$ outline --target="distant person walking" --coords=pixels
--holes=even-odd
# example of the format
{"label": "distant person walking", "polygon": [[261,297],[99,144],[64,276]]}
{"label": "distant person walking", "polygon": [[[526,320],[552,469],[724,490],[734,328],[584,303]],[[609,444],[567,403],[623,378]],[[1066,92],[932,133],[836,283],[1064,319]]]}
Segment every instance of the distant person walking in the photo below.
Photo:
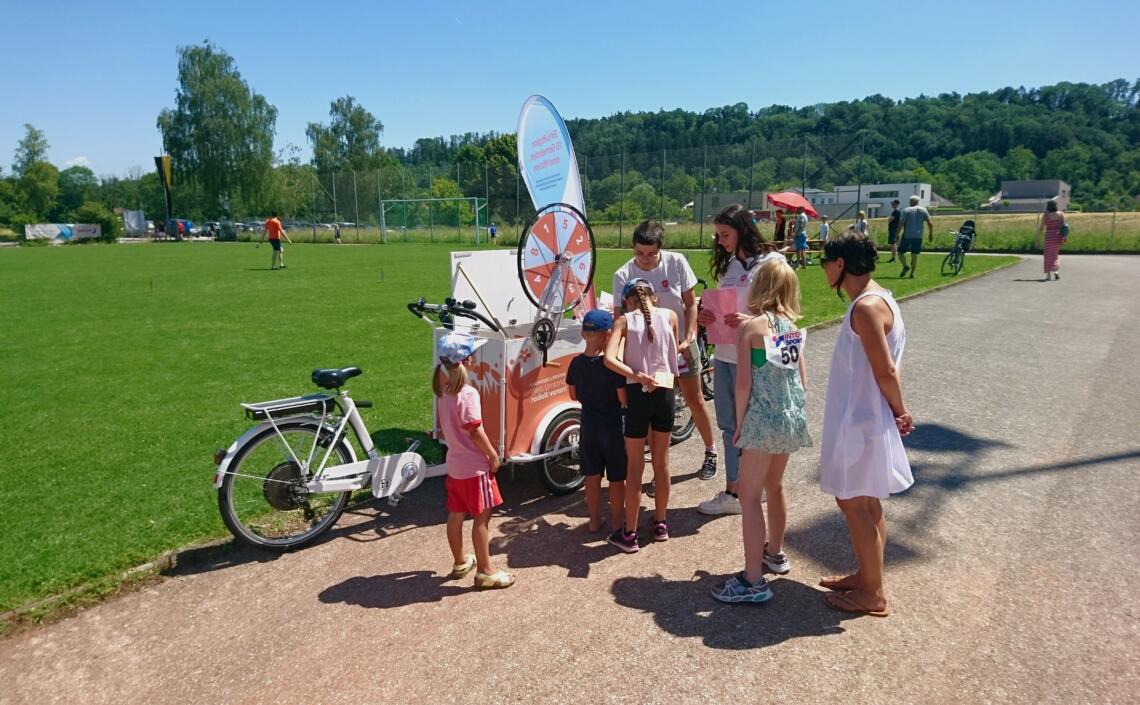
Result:
{"label": "distant person walking", "polygon": [[333,224],[334,232],[334,238],[335,244],[339,245],[342,244],[341,230],[338,222]]}
{"label": "distant person walking", "polygon": [[783,247],[786,233],[786,223],[784,210],[777,210],[775,224],[774,241]]}
{"label": "distant person walking", "polygon": [[888,232],[888,242],[891,252],[891,257],[888,263],[894,262],[897,255],[897,247],[898,233],[901,216],[901,212],[899,208],[900,202],[897,198],[891,201],[892,211],[889,217],[887,226]]}
{"label": "distant person walking", "polygon": [[1068,227],[1064,213],[1059,210],[1057,201],[1052,199],[1047,202],[1046,211],[1042,216],[1038,224],[1037,233],[1039,237],[1044,230],[1044,281],[1049,281],[1050,277],[1059,281],[1060,262],[1059,257],[1062,245],[1066,239]]}
{"label": "distant person walking", "polygon": [[271,216],[264,224],[263,239],[268,238],[273,251],[271,262],[271,270],[282,269],[286,268],[283,259],[283,247],[281,243],[281,238],[284,237],[286,241],[292,244],[278,217],[278,212],[274,211]]}
{"label": "distant person walking", "polygon": [[808,217],[805,212],[804,208],[801,206],[797,208],[797,214],[795,220],[795,231],[794,244],[798,267],[805,267],[811,264],[810,257],[808,257]]}
{"label": "distant person walking", "polygon": [[492,221],[487,229],[489,240],[492,245],[496,243],[497,233],[497,229],[494,223]]}
{"label": "distant person walking", "polygon": [[860,210],[857,214],[856,220],[854,224],[857,233],[870,236],[870,231],[869,224],[864,211]]}
{"label": "distant person walking", "polygon": [[820,481],[823,492],[834,496],[847,524],[858,567],[854,574],[822,578],[820,585],[834,592],[823,597],[828,606],[839,611],[885,617],[890,613],[884,587],[884,557],[886,530],[881,500],[908,489],[914,480],[901,438],[914,430],[914,420],[903,400],[899,367],[907,338],[900,310],[891,293],[872,280],[877,253],[873,240],[858,234],[848,234],[825,244],[821,265],[829,286],[852,300],[839,330],[827,382],[820,461]]}
{"label": "distant person walking", "polygon": [[[900,226],[902,230],[901,240],[897,249],[899,258],[903,265],[899,278],[907,276],[909,270],[909,278],[914,278],[917,265],[918,257],[922,250],[922,232],[924,222],[928,230],[928,241],[933,242],[933,224],[929,213],[926,208],[919,205],[921,199],[916,195],[912,195],[909,200],[910,205],[904,209],[900,218]],[[907,267],[904,256],[907,252],[911,252],[911,264]]]}

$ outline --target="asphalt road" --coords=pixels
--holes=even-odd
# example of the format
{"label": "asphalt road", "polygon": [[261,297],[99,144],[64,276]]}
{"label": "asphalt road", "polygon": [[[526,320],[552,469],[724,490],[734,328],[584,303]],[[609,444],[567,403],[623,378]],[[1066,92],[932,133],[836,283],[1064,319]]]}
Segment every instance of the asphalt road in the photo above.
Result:
{"label": "asphalt road", "polygon": [[[442,480],[429,480],[397,509],[368,503],[343,518],[330,541],[280,558],[232,548],[194,550],[162,582],[84,611],[75,617],[0,639],[0,703],[263,703],[462,702],[681,703],[698,702],[897,703],[1136,703],[1140,695],[1140,599],[1135,588],[1140,564],[1140,303],[1140,257],[1064,257],[1063,281],[1040,283],[1040,257],[973,281],[902,304],[909,339],[903,367],[905,395],[920,427],[907,442],[917,485],[887,502],[889,619],[854,618],[827,610],[815,585],[820,576],[854,567],[845,528],[834,502],[817,489],[817,448],[794,455],[788,471],[790,575],[773,581],[774,600],[762,606],[725,606],[712,601],[707,589],[742,565],[739,517],[700,517],[694,508],[720,485],[695,479],[700,447],[694,440],[674,449],[673,539],[627,557],[586,532],[582,497],[548,498],[532,473],[501,482],[506,502],[493,523],[492,551],[520,580],[510,591],[475,593],[466,581],[444,582],[450,559],[445,542]],[[827,369],[836,328],[814,331],[809,340],[809,419],[818,439]],[[879,279],[889,288],[894,267]]]}

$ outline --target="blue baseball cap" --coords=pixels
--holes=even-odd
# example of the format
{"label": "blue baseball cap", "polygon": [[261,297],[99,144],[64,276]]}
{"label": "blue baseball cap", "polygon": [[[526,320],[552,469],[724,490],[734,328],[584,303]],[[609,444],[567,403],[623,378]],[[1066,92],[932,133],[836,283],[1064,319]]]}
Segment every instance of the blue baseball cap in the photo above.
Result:
{"label": "blue baseball cap", "polygon": [[648,289],[650,293],[655,293],[655,289],[651,282],[643,278],[636,278],[627,282],[623,288],[622,295],[623,300],[631,295],[638,286],[643,286]]}
{"label": "blue baseball cap", "polygon": [[586,313],[582,323],[582,330],[586,332],[602,332],[611,330],[614,322],[613,316],[608,311],[601,309],[595,309]]}
{"label": "blue baseball cap", "polygon": [[477,338],[468,333],[452,331],[441,337],[437,343],[437,354],[440,359],[453,364],[457,364],[469,357],[479,348],[486,343],[486,339]]}

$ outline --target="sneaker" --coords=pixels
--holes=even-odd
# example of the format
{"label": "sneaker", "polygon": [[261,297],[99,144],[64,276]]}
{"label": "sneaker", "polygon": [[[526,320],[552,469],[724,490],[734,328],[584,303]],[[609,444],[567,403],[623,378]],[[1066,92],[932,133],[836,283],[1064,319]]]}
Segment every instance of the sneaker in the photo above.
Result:
{"label": "sneaker", "polygon": [[607,543],[611,544],[626,553],[635,553],[639,551],[639,547],[636,533],[626,533],[619,528],[607,537]]}
{"label": "sneaker", "polygon": [[770,600],[773,595],[766,580],[762,578],[754,585],[748,584],[742,573],[731,577],[723,584],[718,586],[711,591],[712,596],[718,601],[726,603],[761,603]]}
{"label": "sneaker", "polygon": [[783,551],[773,554],[768,553],[766,544],[764,550],[763,565],[773,572],[780,575],[784,575],[790,572],[790,562],[785,553]]}
{"label": "sneaker", "polygon": [[906,276],[910,268],[906,265],[904,264],[899,276],[900,279]]}
{"label": "sneaker", "polygon": [[698,505],[698,512],[707,515],[734,514],[741,514],[741,508],[739,499],[724,491],[720,491],[711,499],[703,502]]}
{"label": "sneaker", "polygon": [[651,498],[655,498],[655,483],[651,482],[644,485],[643,490],[647,497]]}
{"label": "sneaker", "polygon": [[810,266],[812,265],[812,261],[809,257],[805,262],[806,266]]}
{"label": "sneaker", "polygon": [[714,478],[717,474],[717,462],[718,456],[716,452],[706,450],[704,456],[703,462],[698,472],[698,478],[701,480],[709,480]]}
{"label": "sneaker", "polygon": [[1059,271],[1055,271],[1053,274],[1054,279],[1056,280],[1060,280],[1060,276]]}
{"label": "sneaker", "polygon": [[663,521],[658,521],[654,520],[651,524],[652,528],[652,540],[661,542],[669,540],[669,536],[667,523]]}

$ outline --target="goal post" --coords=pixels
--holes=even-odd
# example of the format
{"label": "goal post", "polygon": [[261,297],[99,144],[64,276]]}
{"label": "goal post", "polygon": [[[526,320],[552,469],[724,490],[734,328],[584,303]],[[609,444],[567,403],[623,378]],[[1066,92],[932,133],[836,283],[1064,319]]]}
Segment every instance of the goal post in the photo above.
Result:
{"label": "goal post", "polygon": [[[432,242],[436,242],[436,233],[440,230],[440,240],[444,241],[446,232],[454,230],[458,241],[462,240],[464,221],[469,221],[475,244],[483,242],[482,233],[489,221],[487,214],[487,199],[479,197],[442,197],[432,198],[380,199],[380,216],[381,242],[388,244],[390,230],[394,233],[402,233],[404,241],[408,241],[409,228],[413,231],[427,229]],[[437,210],[453,210],[455,217],[455,225],[436,223]]]}

